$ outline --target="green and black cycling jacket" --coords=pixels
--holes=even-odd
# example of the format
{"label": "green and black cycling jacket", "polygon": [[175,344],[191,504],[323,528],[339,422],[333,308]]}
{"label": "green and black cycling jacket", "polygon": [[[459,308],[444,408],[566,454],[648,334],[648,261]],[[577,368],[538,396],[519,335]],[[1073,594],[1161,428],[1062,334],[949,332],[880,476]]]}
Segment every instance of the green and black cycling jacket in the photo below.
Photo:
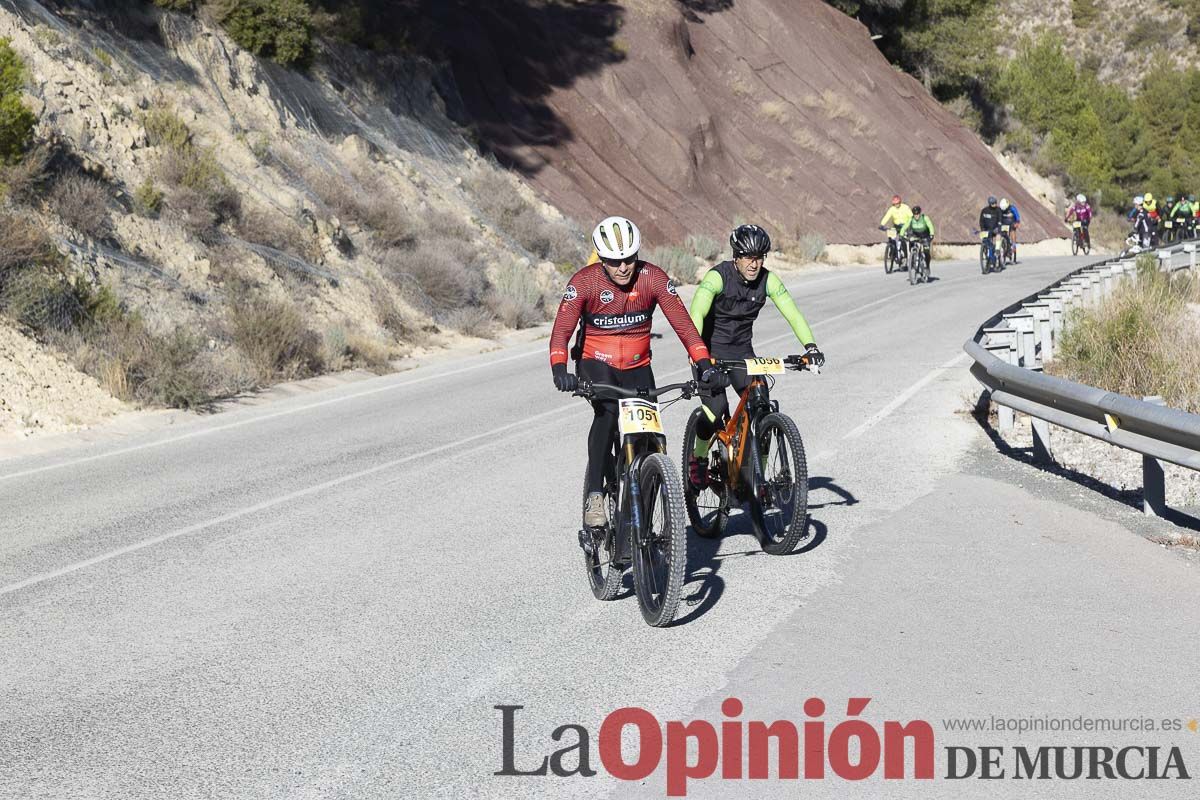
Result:
{"label": "green and black cycling jacket", "polygon": [[751,349],[753,325],[766,300],[770,298],[788,323],[799,342],[805,346],[814,342],[811,329],[781,280],[764,267],[754,281],[746,282],[729,260],[717,265],[706,273],[698,287],[690,305],[689,313],[707,347],[730,351],[747,351]]}

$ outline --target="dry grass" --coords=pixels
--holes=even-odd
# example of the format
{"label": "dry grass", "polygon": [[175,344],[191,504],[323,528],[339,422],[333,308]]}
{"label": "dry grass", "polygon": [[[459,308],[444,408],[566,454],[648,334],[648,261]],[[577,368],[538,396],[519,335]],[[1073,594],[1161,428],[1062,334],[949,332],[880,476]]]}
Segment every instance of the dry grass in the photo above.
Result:
{"label": "dry grass", "polygon": [[338,326],[327,330],[323,339],[324,350],[323,359],[326,367],[330,372],[353,368],[367,369],[378,374],[384,374],[391,371],[392,349],[385,343],[357,332],[348,332],[345,328]]}
{"label": "dry grass", "polygon": [[699,268],[696,258],[688,248],[677,245],[669,245],[652,248],[646,253],[646,260],[662,268],[677,284],[693,284],[698,282],[699,278],[698,272]]}
{"label": "dry grass", "polygon": [[82,174],[72,174],[59,179],[55,184],[50,196],[50,204],[65,224],[87,237],[98,239],[103,239],[112,235],[114,228],[109,206],[110,194],[108,187],[100,181]]}
{"label": "dry grass", "polygon": [[277,380],[303,377],[323,371],[321,338],[308,328],[301,314],[293,304],[261,297],[242,299],[232,306],[230,316],[232,338],[235,344],[256,367],[260,382],[267,383]]}
{"label": "dry grass", "polygon": [[50,146],[42,144],[34,147],[18,163],[0,168],[0,181],[9,199],[14,203],[32,205],[46,195],[47,187],[52,177],[50,167],[54,154]]}
{"label": "dry grass", "polygon": [[543,301],[544,293],[531,268],[510,260],[494,270],[486,304],[497,319],[507,327],[520,329],[536,325],[546,319],[546,306]]}
{"label": "dry grass", "polygon": [[1089,230],[1094,248],[1100,248],[1110,252],[1119,252],[1126,247],[1125,241],[1129,234],[1132,226],[1121,214],[1103,209],[1095,212]]}
{"label": "dry grass", "polygon": [[322,255],[320,245],[311,227],[303,224],[300,220],[288,217],[278,212],[256,208],[252,208],[243,212],[238,222],[237,228],[239,236],[249,242],[266,246],[291,255],[311,264],[320,263]]}
{"label": "dry grass", "polygon": [[456,252],[448,247],[436,248],[423,244],[414,250],[388,250],[380,259],[385,274],[405,295],[424,307],[428,313],[434,314],[463,306],[475,306],[482,301],[486,284],[482,267],[473,253]]}
{"label": "dry grass", "polygon": [[491,312],[484,308],[474,306],[455,309],[445,314],[442,318],[443,323],[465,335],[481,338],[494,338],[498,333],[497,323]]}
{"label": "dry grass", "polygon": [[481,214],[501,232],[508,236],[539,260],[548,260],[558,264],[566,263],[577,264],[582,262],[587,252],[582,233],[569,221],[546,219],[519,191],[515,181],[498,168],[482,165],[470,177],[466,185],[472,194]]}
{"label": "dry grass", "polygon": [[786,124],[790,118],[789,106],[781,100],[769,100],[761,103],[759,107],[759,114],[763,118],[781,125]]}
{"label": "dry grass", "polygon": [[382,176],[365,174],[350,176],[324,171],[315,171],[301,166],[301,171],[311,189],[343,222],[352,221],[368,231],[379,245],[385,248],[411,248],[417,244],[421,230],[421,224],[407,209],[403,200]]}
{"label": "dry grass", "polygon": [[1167,276],[1152,268],[1143,271],[1136,282],[1123,285],[1101,306],[1071,314],[1051,368],[1053,372],[1088,385],[1137,398],[1148,395],[1160,395],[1173,407],[1194,412],[1200,409],[1200,279],[1192,275]]}

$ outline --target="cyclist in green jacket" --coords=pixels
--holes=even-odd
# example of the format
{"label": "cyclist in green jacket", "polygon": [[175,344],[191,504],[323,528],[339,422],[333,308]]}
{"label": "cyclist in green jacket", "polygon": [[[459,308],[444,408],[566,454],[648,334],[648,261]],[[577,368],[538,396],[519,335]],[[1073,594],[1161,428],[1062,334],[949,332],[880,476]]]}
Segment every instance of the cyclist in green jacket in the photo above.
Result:
{"label": "cyclist in green jacket", "polygon": [[927,246],[931,243],[935,235],[935,230],[933,221],[922,209],[918,204],[912,207],[913,216],[901,229],[900,236],[923,240]]}
{"label": "cyclist in green jacket", "polygon": [[[811,361],[818,367],[824,364],[824,356],[815,343],[812,331],[781,280],[763,266],[771,246],[770,237],[759,225],[741,225],[729,237],[734,260],[720,262],[705,274],[691,302],[689,313],[713,359],[735,360],[755,357],[752,341],[753,326],[762,307],[769,298],[786,320]],[[688,474],[694,489],[704,489],[708,470],[707,458],[711,440],[719,421],[729,410],[726,392],[722,391],[703,399],[705,414],[697,426],[695,449],[689,461]],[[749,383],[747,373],[734,371],[730,376],[735,391],[741,394]]]}

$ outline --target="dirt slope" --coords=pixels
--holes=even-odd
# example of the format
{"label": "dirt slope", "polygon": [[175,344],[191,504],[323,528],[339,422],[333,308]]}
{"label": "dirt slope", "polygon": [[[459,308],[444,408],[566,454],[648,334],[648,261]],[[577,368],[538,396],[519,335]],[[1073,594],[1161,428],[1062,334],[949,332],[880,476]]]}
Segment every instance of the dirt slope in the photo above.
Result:
{"label": "dirt slope", "polygon": [[554,64],[532,63],[512,37],[516,22],[497,11],[479,13],[451,46],[455,77],[466,109],[482,140],[525,171],[537,189],[561,211],[587,222],[608,213],[626,213],[640,221],[654,241],[678,241],[690,232],[721,233],[735,217],[760,219],[788,233],[817,232],[831,242],[864,243],[879,241],[875,225],[893,191],[927,207],[945,241],[970,241],[977,212],[988,194],[1011,197],[1023,211],[1027,241],[1066,234],[1055,218],[1014,182],[975,136],[924,92],[919,83],[891,67],[873,45],[864,27],[818,0],[628,0],[615,8],[617,33],[607,42],[575,37],[572,31],[540,30],[544,41],[554,41],[565,73],[568,59],[581,57],[569,47],[609,49],[592,57],[593,68],[535,98],[522,94],[522,86],[545,86]]}

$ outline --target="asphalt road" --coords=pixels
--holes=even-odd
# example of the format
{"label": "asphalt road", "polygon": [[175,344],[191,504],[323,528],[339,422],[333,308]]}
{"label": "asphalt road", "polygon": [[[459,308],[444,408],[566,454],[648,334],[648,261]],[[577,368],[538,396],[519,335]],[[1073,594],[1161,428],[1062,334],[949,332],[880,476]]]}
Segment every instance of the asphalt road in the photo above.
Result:
{"label": "asphalt road", "polygon": [[[788,373],[773,395],[798,422],[809,455],[813,533],[791,557],[765,557],[740,518],[725,540],[693,544],[679,625],[660,631],[644,626],[633,597],[601,604],[588,591],[575,536],[589,409],[551,388],[545,340],[214,417],[132,438],[0,463],[0,797],[20,797],[662,797],[664,769],[632,785],[611,778],[495,777],[502,764],[500,704],[518,705],[514,757],[527,770],[557,747],[549,732],[571,722],[591,731],[593,768],[599,768],[595,738],[607,713],[637,705],[664,719],[721,721],[721,700],[742,698],[746,719],[803,719],[803,699],[824,697],[832,729],[850,697],[873,697],[863,719],[929,720],[938,733],[938,776],[945,772],[944,746],[1016,744],[1017,736],[947,733],[938,723],[947,716],[1063,714],[1200,716],[1194,685],[1197,579],[1189,563],[1044,489],[1025,489],[986,464],[987,440],[961,412],[976,392],[960,348],[980,320],[1082,263],[1061,258],[1030,260],[1000,275],[982,277],[973,263],[935,264],[935,283],[915,288],[875,268],[786,278],[830,362],[821,376]],[[1021,796],[1175,796],[1189,781],[1137,782],[888,781],[754,781],[692,781],[691,796]],[[768,307],[757,328],[760,355],[795,352],[784,322]],[[658,381],[679,380],[686,372],[682,349],[669,331],[654,347]],[[1192,772],[1200,772],[1200,735],[1182,731],[1179,741]],[[681,403],[667,411],[674,459],[687,409]],[[1127,731],[1089,744],[1138,743]]]}

